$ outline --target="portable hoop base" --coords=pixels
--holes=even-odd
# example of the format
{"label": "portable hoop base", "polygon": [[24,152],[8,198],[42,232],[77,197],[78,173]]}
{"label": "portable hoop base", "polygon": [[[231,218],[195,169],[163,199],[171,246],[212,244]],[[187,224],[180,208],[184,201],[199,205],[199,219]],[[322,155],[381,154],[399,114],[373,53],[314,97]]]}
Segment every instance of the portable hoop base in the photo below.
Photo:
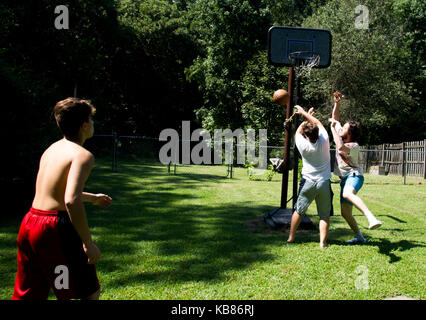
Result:
{"label": "portable hoop base", "polygon": [[[293,211],[292,209],[277,208],[269,212],[264,215],[264,221],[270,228],[274,230],[285,229],[289,229],[291,225],[291,222]],[[304,230],[318,230],[317,226],[305,215],[303,215],[302,220],[297,230],[303,229]]]}

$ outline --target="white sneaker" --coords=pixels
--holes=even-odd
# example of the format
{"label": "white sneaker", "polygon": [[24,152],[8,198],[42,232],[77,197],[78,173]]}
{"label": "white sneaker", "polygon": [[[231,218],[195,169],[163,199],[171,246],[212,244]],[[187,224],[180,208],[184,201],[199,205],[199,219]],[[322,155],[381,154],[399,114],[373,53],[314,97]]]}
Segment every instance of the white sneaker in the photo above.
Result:
{"label": "white sneaker", "polygon": [[382,227],[382,222],[378,220],[373,221],[375,222],[370,223],[369,228],[371,230],[379,228],[381,225]]}
{"label": "white sneaker", "polygon": [[364,238],[363,240],[356,237],[353,239],[345,241],[345,243],[350,244],[365,244],[367,242]]}

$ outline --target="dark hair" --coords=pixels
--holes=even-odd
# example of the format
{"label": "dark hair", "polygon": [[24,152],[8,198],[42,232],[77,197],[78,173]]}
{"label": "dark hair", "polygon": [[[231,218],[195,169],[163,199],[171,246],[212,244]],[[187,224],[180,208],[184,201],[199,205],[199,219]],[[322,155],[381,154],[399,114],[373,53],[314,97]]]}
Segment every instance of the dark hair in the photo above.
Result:
{"label": "dark hair", "polygon": [[359,122],[350,120],[346,122],[349,124],[349,132],[351,139],[351,141],[358,141],[359,137],[360,139],[361,131],[360,124]]}
{"label": "dark hair", "polygon": [[64,135],[69,138],[75,138],[78,136],[79,130],[81,126],[84,122],[88,122],[90,117],[94,115],[96,111],[95,107],[91,103],[90,101],[77,98],[68,98],[58,102],[57,103],[54,108],[54,113],[55,119],[59,128]]}
{"label": "dark hair", "polygon": [[303,133],[308,138],[311,143],[315,143],[318,139],[319,135],[319,129],[317,125],[309,122],[308,122],[302,127]]}

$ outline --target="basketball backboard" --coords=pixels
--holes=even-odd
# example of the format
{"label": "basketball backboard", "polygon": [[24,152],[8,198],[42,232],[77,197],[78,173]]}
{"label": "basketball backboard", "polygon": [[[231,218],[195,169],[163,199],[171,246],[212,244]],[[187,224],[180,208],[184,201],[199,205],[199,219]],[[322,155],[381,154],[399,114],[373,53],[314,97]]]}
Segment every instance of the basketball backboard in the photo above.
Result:
{"label": "basketball backboard", "polygon": [[279,66],[285,66],[289,67],[293,66],[290,56],[297,52],[301,58],[310,58],[315,55],[319,55],[319,64],[314,68],[327,68],[331,63],[331,48],[332,36],[329,30],[308,28],[293,27],[273,26],[268,30],[268,61],[272,64]]}

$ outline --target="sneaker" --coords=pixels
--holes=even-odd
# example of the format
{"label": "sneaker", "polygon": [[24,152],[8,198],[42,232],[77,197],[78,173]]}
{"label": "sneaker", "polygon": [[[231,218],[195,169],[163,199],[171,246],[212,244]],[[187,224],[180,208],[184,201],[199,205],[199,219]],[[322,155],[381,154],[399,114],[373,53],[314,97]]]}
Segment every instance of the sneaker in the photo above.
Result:
{"label": "sneaker", "polygon": [[382,222],[378,220],[373,221],[375,222],[370,223],[369,228],[371,230],[379,228],[382,224]]}
{"label": "sneaker", "polygon": [[364,238],[364,240],[354,237],[356,238],[349,240],[345,241],[345,243],[350,244],[365,244],[367,242]]}

